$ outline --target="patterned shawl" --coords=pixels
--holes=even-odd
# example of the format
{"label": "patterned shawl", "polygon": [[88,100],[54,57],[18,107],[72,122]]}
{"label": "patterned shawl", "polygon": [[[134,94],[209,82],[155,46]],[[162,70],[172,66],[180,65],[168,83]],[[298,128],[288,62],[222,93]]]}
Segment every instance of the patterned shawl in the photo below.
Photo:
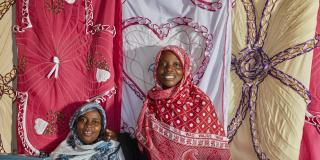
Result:
{"label": "patterned shawl", "polygon": [[[124,159],[120,146],[119,142],[111,140],[107,141],[104,141],[103,138],[105,136],[106,124],[106,115],[104,111],[101,106],[97,103],[88,103],[83,106],[77,110],[73,116],[70,121],[70,132],[66,139],[50,154],[53,159],[70,160],[68,159],[86,160],[90,159],[91,160],[101,160],[105,159],[116,160],[120,160]],[[102,121],[102,125],[100,134],[96,142],[92,144],[88,145],[83,144],[80,140],[78,136],[76,131],[77,121],[80,116],[92,110],[96,110],[100,113]]]}
{"label": "patterned shawl", "polygon": [[[192,83],[190,71],[191,70],[189,58],[184,49],[171,45],[160,50],[156,58],[154,77],[157,84],[149,91],[141,111],[138,122],[136,135],[139,142],[146,150],[150,159],[155,160],[159,160],[168,159],[172,160],[191,159],[228,159],[230,156],[228,148],[228,140],[225,136],[223,127],[219,121],[215,112],[214,107],[208,96]],[[166,50],[171,50],[178,58],[181,61],[184,75],[181,81],[174,87],[167,89],[162,89],[158,80],[156,72],[161,53]]]}

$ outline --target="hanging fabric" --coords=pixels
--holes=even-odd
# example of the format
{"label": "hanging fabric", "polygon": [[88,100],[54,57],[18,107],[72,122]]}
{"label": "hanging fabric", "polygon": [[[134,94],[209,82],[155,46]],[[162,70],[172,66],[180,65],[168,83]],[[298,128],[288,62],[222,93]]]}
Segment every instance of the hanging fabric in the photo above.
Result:
{"label": "hanging fabric", "polygon": [[232,57],[231,90],[230,123],[228,127],[228,137],[231,142],[230,144],[232,159],[261,160],[269,159],[273,160],[294,159],[298,159],[304,119],[307,107],[310,102],[310,93],[308,89],[310,80],[313,49],[318,45],[319,41],[318,36],[315,35],[316,23],[316,18],[318,7],[318,1],[281,0],[267,0],[261,1],[243,0],[236,2],[232,15],[233,32],[232,43]]}
{"label": "hanging fabric", "polygon": [[15,2],[14,0],[0,0],[0,153],[12,153],[12,145],[14,137],[12,133],[14,124],[13,116],[13,111],[12,107],[15,100],[15,91],[13,83],[16,77],[16,70],[13,64],[14,62],[13,34],[11,28],[14,22],[12,18],[14,14],[13,15],[13,10]]}
{"label": "hanging fabric", "polygon": [[51,152],[65,137],[69,131],[68,126],[68,122],[76,107],[86,101],[95,101],[101,103],[108,115],[108,120],[110,128],[115,130],[119,130],[120,116],[120,102],[121,91],[117,92],[121,87],[121,77],[115,72],[120,72],[119,60],[122,56],[121,41],[121,28],[121,3],[116,0],[95,1],[89,0],[44,0],[40,1],[32,0],[17,0],[16,20],[17,24],[13,29],[16,33],[16,41],[18,53],[17,115],[17,127],[18,147],[19,153],[24,153],[38,155],[40,151]]}
{"label": "hanging fabric", "polygon": [[177,0],[173,1],[169,0],[139,0],[139,2],[127,0],[123,0],[123,45],[124,51],[123,74],[124,79],[121,120],[122,118],[122,130],[134,133],[134,129],[144,100],[148,90],[155,85],[153,79],[154,65],[156,53],[163,47],[169,45],[176,45],[186,50],[190,58],[192,66],[192,82],[197,85],[210,97],[213,102],[217,114],[220,121],[226,126],[227,112],[226,113],[229,99],[226,91],[228,87],[228,73],[230,69],[231,46],[230,42],[231,34],[231,1],[227,0],[223,1],[185,0]]}
{"label": "hanging fabric", "polygon": [[[320,146],[320,93],[319,95],[320,89],[320,84],[319,86],[320,78],[320,69],[319,71],[320,63],[320,46],[318,43],[317,48],[314,49],[311,71],[310,86],[310,92],[311,102],[308,106],[307,111],[307,113],[305,117],[305,122],[303,130],[303,136],[302,138],[300,151],[300,155],[299,159],[302,160],[313,160],[320,159],[320,155],[318,151],[318,150]],[[318,9],[316,34],[319,38],[320,35],[320,10]]]}

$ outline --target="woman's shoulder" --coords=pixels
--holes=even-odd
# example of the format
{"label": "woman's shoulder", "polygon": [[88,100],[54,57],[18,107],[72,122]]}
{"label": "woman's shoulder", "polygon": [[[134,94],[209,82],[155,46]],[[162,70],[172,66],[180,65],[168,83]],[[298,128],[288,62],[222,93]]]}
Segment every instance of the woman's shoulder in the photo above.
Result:
{"label": "woman's shoulder", "polygon": [[211,101],[208,95],[197,86],[196,85],[192,85],[190,91],[190,97],[195,100],[197,99],[198,100],[206,101],[211,102]]}

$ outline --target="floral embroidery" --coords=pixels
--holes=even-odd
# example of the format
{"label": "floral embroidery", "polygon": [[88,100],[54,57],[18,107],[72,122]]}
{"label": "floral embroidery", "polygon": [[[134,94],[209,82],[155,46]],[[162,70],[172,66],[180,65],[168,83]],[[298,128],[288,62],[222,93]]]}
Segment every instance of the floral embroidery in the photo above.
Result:
{"label": "floral embroidery", "polygon": [[17,70],[18,68],[18,74],[23,74],[25,71],[26,63],[26,59],[23,55],[22,57],[18,58],[18,65]]}
{"label": "floral embroidery", "polygon": [[63,11],[64,4],[64,0],[45,0],[45,8],[55,14],[59,14],[62,10]]}
{"label": "floral embroidery", "polygon": [[49,111],[46,115],[47,121],[49,123],[43,134],[45,135],[49,135],[56,134],[58,130],[58,128],[65,129],[65,128],[67,124],[63,123],[65,122],[65,116],[60,112]]}
{"label": "floral embroidery", "polygon": [[108,71],[109,71],[109,66],[106,61],[104,57],[103,57],[101,53],[96,53],[93,55],[94,54],[89,54],[87,59],[87,63],[86,66],[88,71],[92,71],[96,68],[102,69]]}

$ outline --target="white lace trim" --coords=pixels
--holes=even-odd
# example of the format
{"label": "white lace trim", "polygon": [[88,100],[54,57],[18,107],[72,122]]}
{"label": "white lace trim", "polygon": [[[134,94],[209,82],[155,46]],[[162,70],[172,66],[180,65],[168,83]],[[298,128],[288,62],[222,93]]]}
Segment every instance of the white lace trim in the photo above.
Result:
{"label": "white lace trim", "polygon": [[19,135],[23,146],[25,150],[26,151],[31,155],[39,155],[40,153],[40,151],[33,146],[29,141],[26,129],[26,114],[28,99],[28,93],[26,92],[17,92],[17,94],[18,102],[17,100],[18,106],[18,114],[17,118],[18,126],[18,135]]}
{"label": "white lace trim", "polygon": [[105,31],[108,33],[109,33],[114,37],[116,35],[116,31],[115,26],[111,25],[99,24],[94,25],[93,21],[94,15],[92,0],[85,0],[85,11],[86,29],[86,33],[88,34],[92,34],[92,35],[98,32]]}
{"label": "white lace trim", "polygon": [[85,101],[89,102],[93,102],[93,101],[98,103],[102,103],[107,101],[108,98],[111,98],[115,93],[116,95],[116,88],[114,87],[109,90],[101,94],[94,97],[90,98],[87,100]]}
{"label": "white lace trim", "polygon": [[21,19],[22,24],[21,25],[23,26],[15,25],[13,27],[13,32],[25,32],[25,29],[32,28],[32,25],[30,20],[29,11],[29,0],[23,0],[22,7],[22,21]]}

